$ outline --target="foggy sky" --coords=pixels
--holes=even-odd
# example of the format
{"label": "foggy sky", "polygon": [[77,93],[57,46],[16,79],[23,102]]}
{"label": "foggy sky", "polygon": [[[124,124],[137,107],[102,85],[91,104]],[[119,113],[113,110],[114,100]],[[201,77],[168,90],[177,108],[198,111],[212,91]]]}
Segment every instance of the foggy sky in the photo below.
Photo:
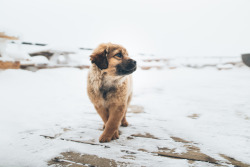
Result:
{"label": "foggy sky", "polygon": [[106,42],[120,43],[127,48],[129,52],[154,54],[168,57],[183,56],[237,56],[243,53],[250,52],[250,0],[144,0],[131,0],[117,1],[113,0],[103,1],[92,0],[90,1],[77,0],[0,0],[0,30],[6,30],[20,34],[24,41],[41,42],[69,46],[96,47],[99,43]]}

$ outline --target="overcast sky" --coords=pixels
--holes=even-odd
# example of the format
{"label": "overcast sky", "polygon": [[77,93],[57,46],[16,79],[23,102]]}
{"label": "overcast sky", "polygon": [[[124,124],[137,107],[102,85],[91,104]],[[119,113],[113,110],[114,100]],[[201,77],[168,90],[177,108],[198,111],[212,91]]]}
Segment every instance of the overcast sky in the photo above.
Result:
{"label": "overcast sky", "polygon": [[124,1],[112,0],[105,1],[89,0],[90,1],[79,0],[0,0],[0,30],[7,30],[21,35],[24,41],[40,42],[72,46],[91,47],[96,47],[99,43],[106,42],[118,43],[124,45],[130,52],[155,54],[168,57],[181,56],[237,56],[243,53],[250,52],[250,0],[122,0]]}

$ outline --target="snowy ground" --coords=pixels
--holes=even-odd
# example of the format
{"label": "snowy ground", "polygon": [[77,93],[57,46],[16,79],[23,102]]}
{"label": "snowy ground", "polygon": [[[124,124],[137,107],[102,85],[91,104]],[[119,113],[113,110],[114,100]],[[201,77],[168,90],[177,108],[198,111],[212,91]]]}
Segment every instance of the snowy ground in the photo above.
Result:
{"label": "snowy ground", "polygon": [[[139,70],[134,73],[134,95],[128,115],[129,126],[120,128],[121,134],[119,139],[109,143],[99,144],[98,139],[102,131],[102,121],[95,111],[86,94],[86,85],[87,69],[82,70],[70,68],[62,68],[60,69],[47,69],[34,72],[19,70],[12,70],[0,71],[0,129],[1,133],[0,140],[0,166],[8,167],[15,166],[47,166],[50,160],[64,152],[70,152],[93,155],[125,163],[130,166],[214,166],[218,163],[227,166],[232,166],[230,161],[226,160],[222,155],[233,158],[244,165],[250,164],[250,93],[249,89],[250,81],[250,68],[235,68],[231,70],[219,71],[213,68],[198,69],[180,68],[172,70],[167,69],[159,70],[154,69],[148,70]],[[184,157],[180,159],[160,156],[159,152],[169,152],[176,156],[188,154],[191,149],[213,159],[216,163],[211,163],[195,160],[191,161]]]}

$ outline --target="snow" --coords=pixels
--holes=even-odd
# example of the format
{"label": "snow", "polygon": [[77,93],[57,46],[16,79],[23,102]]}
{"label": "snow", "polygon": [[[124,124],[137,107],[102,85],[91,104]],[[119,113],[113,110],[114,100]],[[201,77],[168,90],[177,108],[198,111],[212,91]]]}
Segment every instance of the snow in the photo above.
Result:
{"label": "snow", "polygon": [[49,60],[44,56],[34,56],[36,57],[32,57],[31,60],[33,63],[38,64],[48,64],[49,62]]}
{"label": "snow", "polygon": [[30,57],[27,52],[23,49],[20,43],[20,40],[17,45],[14,45],[10,46],[9,41],[9,40],[4,39],[0,38],[0,55],[2,52],[2,56],[1,58],[13,60],[25,60],[30,59]]}
{"label": "snow", "polygon": [[[0,125],[1,136],[0,141],[0,158],[2,166],[47,166],[47,161],[65,151],[73,151],[90,154],[113,159],[118,161],[134,163],[139,166],[189,166],[187,160],[174,159],[156,156],[146,153],[137,151],[142,148],[152,152],[157,151],[158,147],[176,148],[175,152],[181,153],[187,151],[182,143],[174,142],[170,137],[175,136],[196,143],[203,153],[220,160],[219,154],[224,154],[246,163],[250,164],[250,119],[250,93],[249,89],[250,75],[248,68],[237,68],[219,71],[213,68],[198,69],[180,68],[173,70],[142,70],[138,69],[134,74],[134,96],[131,105],[143,106],[144,113],[128,113],[129,127],[121,127],[120,139],[104,144],[110,148],[66,141],[58,139],[46,139],[39,135],[59,136],[64,138],[97,142],[102,130],[102,121],[87,97],[86,88],[87,69],[82,70],[71,68],[61,68],[59,69],[46,69],[35,72],[20,70],[10,70],[0,71],[0,106],[1,110]],[[127,139],[130,135],[138,133],[142,134],[149,133],[156,136],[159,140],[141,138]],[[127,154],[120,150],[126,150],[134,152],[135,160],[121,158]],[[202,162],[195,162],[196,167],[210,164]],[[198,119],[189,118],[193,114],[198,114]]]}

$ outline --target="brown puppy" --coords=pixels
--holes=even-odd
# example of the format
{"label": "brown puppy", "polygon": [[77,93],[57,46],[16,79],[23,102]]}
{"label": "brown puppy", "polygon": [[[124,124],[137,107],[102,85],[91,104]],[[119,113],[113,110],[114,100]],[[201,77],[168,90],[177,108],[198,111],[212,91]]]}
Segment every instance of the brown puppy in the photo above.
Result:
{"label": "brown puppy", "polygon": [[119,139],[119,134],[118,129],[120,125],[124,126],[128,126],[128,122],[126,120],[126,116],[127,108],[131,100],[132,96],[132,76],[128,74],[133,73],[136,69],[136,61],[129,58],[126,49],[120,45],[108,43],[105,43],[100,45],[95,49],[90,57],[92,64],[89,71],[88,76],[87,89],[88,95],[96,110],[101,117],[104,123],[104,131],[98,140],[101,142],[108,142],[112,139]]}

